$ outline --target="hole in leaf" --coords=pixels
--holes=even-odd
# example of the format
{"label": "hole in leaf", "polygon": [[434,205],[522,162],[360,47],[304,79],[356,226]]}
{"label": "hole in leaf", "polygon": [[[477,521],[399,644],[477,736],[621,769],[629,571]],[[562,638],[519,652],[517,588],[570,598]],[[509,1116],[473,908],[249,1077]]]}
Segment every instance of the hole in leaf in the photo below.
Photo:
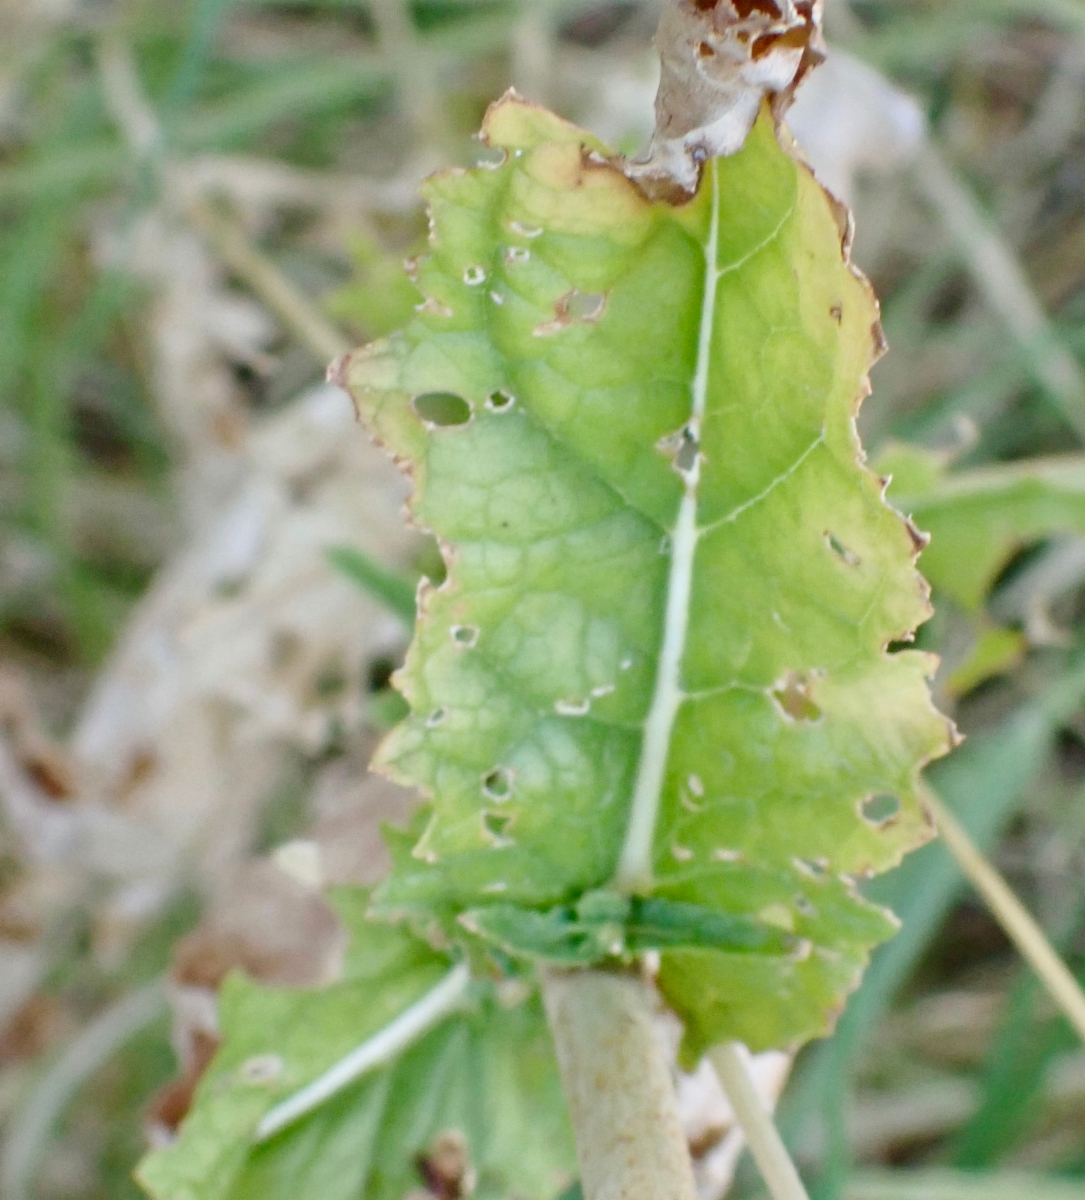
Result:
{"label": "hole in leaf", "polygon": [[530,261],[531,255],[528,249],[521,247],[508,247],[504,256],[506,264],[513,265],[517,265],[524,264]]}
{"label": "hole in leaf", "polygon": [[814,905],[805,896],[800,893],[795,896],[793,901],[796,911],[802,915],[808,917],[815,917],[817,911]]}
{"label": "hole in leaf", "polygon": [[542,337],[554,335],[574,324],[594,323],[600,319],[606,307],[607,297],[605,293],[584,293],[574,289],[560,298],[555,305],[555,318],[536,326],[533,336]]}
{"label": "hole in leaf", "polygon": [[501,803],[508,801],[513,794],[515,778],[514,772],[508,768],[498,767],[486,774],[483,779],[483,792],[490,799],[496,802]]}
{"label": "hole in leaf", "polygon": [[697,464],[700,454],[700,443],[694,431],[688,427],[682,431],[682,439],[674,460],[674,466],[681,474],[688,474],[693,471]]}
{"label": "hole in leaf", "polygon": [[476,166],[493,170],[500,169],[508,159],[508,154],[504,149],[493,147],[486,147],[480,151],[476,159]]}
{"label": "hole in leaf", "polygon": [[480,266],[470,266],[465,270],[463,278],[466,285],[474,287],[483,285],[487,278],[487,272]]}
{"label": "hole in leaf", "polygon": [[507,411],[515,406],[516,400],[512,394],[504,390],[497,390],[490,395],[486,403],[487,408],[495,412],[502,412]]}
{"label": "hole in leaf", "polygon": [[827,532],[824,537],[831,552],[847,565],[853,567],[861,566],[861,560],[857,554],[844,546],[834,534]]}
{"label": "hole in leaf", "polygon": [[865,822],[877,828],[883,828],[895,822],[899,817],[902,807],[900,800],[894,795],[886,793],[877,793],[866,798],[860,802],[860,815]]}
{"label": "hole in leaf", "polygon": [[480,634],[478,627],[468,626],[454,626],[451,630],[451,635],[453,639],[457,644],[466,648],[472,648],[477,645]]}
{"label": "hole in leaf", "polygon": [[829,865],[827,860],[808,860],[800,858],[794,858],[793,864],[797,871],[812,878],[824,878],[828,875]]}
{"label": "hole in leaf", "polygon": [[812,679],[808,673],[788,672],[783,679],[771,692],[771,696],[785,716],[794,722],[811,723],[821,718],[823,712],[810,695]]}
{"label": "hole in leaf", "polygon": [[470,421],[472,414],[471,406],[461,397],[452,393],[442,392],[434,392],[416,396],[413,402],[416,413],[427,423],[435,426],[446,427],[463,425]]}
{"label": "hole in leaf", "polygon": [[583,293],[575,289],[565,297],[562,302],[563,311],[569,321],[578,322],[590,322],[598,320],[604,310],[606,302],[606,294],[598,293]]}
{"label": "hole in leaf", "polygon": [[483,822],[485,830],[496,839],[503,840],[507,838],[507,833],[513,822],[514,818],[512,814],[490,811],[483,813]]}
{"label": "hole in leaf", "polygon": [[443,708],[437,708],[431,712],[426,721],[427,728],[436,728],[443,724],[447,716],[447,711]]}
{"label": "hole in leaf", "polygon": [[544,231],[541,227],[536,225],[513,220],[509,225],[509,229],[514,233],[528,239],[534,239],[542,235]]}

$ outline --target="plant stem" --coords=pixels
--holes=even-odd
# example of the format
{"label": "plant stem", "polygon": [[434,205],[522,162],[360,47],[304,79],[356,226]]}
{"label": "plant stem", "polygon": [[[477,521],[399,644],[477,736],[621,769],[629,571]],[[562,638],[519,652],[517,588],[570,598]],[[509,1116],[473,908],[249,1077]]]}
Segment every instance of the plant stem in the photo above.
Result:
{"label": "plant stem", "polygon": [[586,970],[571,972],[541,971],[543,994],[573,1125],[585,1200],[698,1200],[689,1152],[678,1118],[671,1075],[653,1021],[652,995],[647,985],[636,976]]}
{"label": "plant stem", "polygon": [[739,1043],[727,1043],[713,1049],[709,1056],[745,1137],[747,1144],[773,1200],[808,1200],[808,1194],[757,1087],[749,1067],[748,1052]]}
{"label": "plant stem", "polygon": [[963,872],[983,898],[1002,927],[1081,1038],[1085,1042],[1085,993],[1037,923],[996,869],[975,845],[962,825],[928,785],[924,785],[923,798],[934,817],[946,846]]}

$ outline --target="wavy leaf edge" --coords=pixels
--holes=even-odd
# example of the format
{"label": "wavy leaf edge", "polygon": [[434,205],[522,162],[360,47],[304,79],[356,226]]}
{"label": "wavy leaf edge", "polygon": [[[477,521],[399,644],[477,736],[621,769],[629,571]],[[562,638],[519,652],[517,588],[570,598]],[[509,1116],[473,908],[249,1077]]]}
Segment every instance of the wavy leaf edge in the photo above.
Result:
{"label": "wavy leaf edge", "polygon": [[[840,260],[863,297],[871,315],[859,385],[849,402],[848,421],[853,466],[862,474],[864,488],[876,490],[878,503],[907,538],[907,563],[913,591],[911,607],[900,601],[908,615],[882,641],[881,660],[910,664],[914,677],[914,723],[925,728],[925,745],[912,756],[909,785],[914,788],[924,765],[947,752],[958,740],[954,725],[935,709],[926,683],[938,665],[934,656],[913,651],[889,653],[891,644],[912,640],[915,628],[930,616],[929,589],[915,566],[927,540],[906,516],[894,509],[886,497],[887,481],[868,469],[854,424],[862,402],[870,393],[869,370],[887,349],[872,288],[850,259],[853,228],[849,211],[817,182],[786,130],[766,104],[751,139],[767,124],[776,144],[825,199],[837,229]],[[442,190],[508,165],[527,151],[577,145],[583,174],[595,173],[620,182],[617,187],[635,192],[638,203],[670,211],[679,223],[703,202],[704,186],[678,204],[652,198],[643,193],[623,170],[623,162],[588,133],[509,92],[488,109],[480,139],[485,146],[500,151],[503,160],[469,169],[452,168],[433,175],[424,187],[431,204],[431,244],[436,244],[438,222],[432,213]],[[789,1045],[829,1032],[846,996],[857,985],[869,956],[869,947],[850,956],[845,966],[828,970],[832,984],[815,989],[819,1002],[803,1016],[794,1011],[767,1029],[736,1015],[732,1001],[710,1001],[711,1013],[688,1002],[685,996],[703,975],[704,956],[712,951],[692,951],[671,957],[671,969],[660,976],[661,991],[687,1024],[684,1058],[689,1061],[715,1041],[721,1027],[730,1036],[740,1036],[754,1048]],[[422,655],[419,642],[438,618],[434,613],[442,598],[455,593],[460,581],[460,552],[455,538],[446,536],[422,512],[423,475],[419,475],[420,462],[403,445],[403,430],[388,435],[377,395],[396,391],[395,364],[386,361],[395,338],[362,348],[333,365],[328,378],[349,391],[374,440],[389,452],[413,484],[407,519],[436,536],[448,569],[446,581],[438,588],[421,583],[413,655]],[[395,876],[375,910],[382,917],[412,915],[440,909],[441,883],[425,882],[427,870],[436,866],[447,851],[434,846],[434,831],[441,825],[438,789],[396,763],[403,741],[402,726],[390,734],[377,754],[374,767],[397,782],[418,787],[431,806],[428,827],[414,848],[413,857],[425,864],[418,877],[397,888]],[[852,871],[833,873],[830,882],[843,890],[833,899],[839,906],[855,905],[851,918],[866,926],[863,936],[871,945],[889,936],[897,926],[892,914],[861,899],[855,879],[897,866],[905,853],[935,836],[934,824],[918,800],[909,815],[907,832],[896,839],[893,848]],[[521,905],[530,912],[544,911],[554,904],[573,902],[594,887],[612,886],[615,878],[623,892],[649,894],[653,888],[641,869],[628,867],[629,838],[614,877],[594,881],[578,890]],[[576,291],[574,298],[582,307],[576,314],[569,311],[568,294],[555,307],[553,328],[535,327],[536,338],[561,333],[571,325],[598,326],[611,299],[608,292],[601,296]],[[433,325],[454,317],[453,307],[423,277],[425,266],[415,263],[410,272],[424,295],[416,320]],[[779,706],[808,703],[819,685],[816,675],[791,670],[780,677],[773,692]],[[432,724],[442,710],[422,714],[412,696],[412,662],[394,679],[417,715]],[[809,859],[792,859],[798,869],[820,886],[826,873],[823,863],[813,856]],[[655,449],[666,449],[678,463],[683,450],[682,435],[689,433],[693,418],[680,423],[668,448],[657,442]],[[783,917],[778,905],[768,904],[760,915],[769,923],[795,934],[794,923]],[[499,389],[486,400],[486,408],[495,413],[516,404],[516,396]],[[479,632],[475,626],[452,626],[452,638],[470,650]],[[483,789],[496,804],[508,780],[496,776],[483,778]],[[657,858],[660,814],[657,807],[649,824],[651,851]],[[517,232],[529,246],[544,230],[523,225]],[[849,550],[825,534],[831,550],[848,565]],[[718,184],[713,189],[712,232],[719,233]],[[414,446],[421,446],[430,433],[444,433],[433,425],[418,430]],[[664,771],[673,745],[673,717],[665,744]],[[468,286],[486,286],[489,281],[469,278],[470,266],[463,279]],[[722,160],[710,160],[704,174],[714,174]],[[492,847],[501,848],[501,829],[493,831]],[[507,909],[508,899],[494,894],[493,900]],[[456,396],[455,387],[433,393]],[[461,902],[460,912],[479,906]],[[466,423],[473,421],[476,414],[473,404]],[[415,891],[417,903],[403,900]],[[409,399],[406,408],[414,406],[417,394]],[[494,304],[501,304],[496,292],[491,293]],[[568,160],[555,150],[554,159]],[[834,309],[833,319],[842,322]]]}

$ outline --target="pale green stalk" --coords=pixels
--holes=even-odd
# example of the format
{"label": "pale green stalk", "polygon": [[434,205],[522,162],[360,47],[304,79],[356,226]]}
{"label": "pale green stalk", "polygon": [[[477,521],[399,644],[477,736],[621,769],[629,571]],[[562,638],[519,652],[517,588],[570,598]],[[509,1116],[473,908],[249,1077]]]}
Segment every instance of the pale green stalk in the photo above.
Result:
{"label": "pale green stalk", "polygon": [[1085,993],[1065,963],[1054,949],[1042,929],[992,864],[972,842],[965,829],[930,787],[924,787],[924,800],[934,816],[945,844],[961,869],[986,902],[1001,926],[1080,1037],[1085,1041]]}
{"label": "pale green stalk", "polygon": [[748,1050],[738,1043],[727,1043],[714,1048],[709,1056],[745,1137],[746,1142],[773,1200],[809,1200],[807,1192],[758,1089],[750,1069]]}
{"label": "pale green stalk", "polygon": [[543,993],[575,1135],[584,1200],[696,1200],[697,1195],[688,1146],[678,1118],[671,1075],[655,1025],[651,990],[637,977],[596,971],[546,971],[541,972]]}

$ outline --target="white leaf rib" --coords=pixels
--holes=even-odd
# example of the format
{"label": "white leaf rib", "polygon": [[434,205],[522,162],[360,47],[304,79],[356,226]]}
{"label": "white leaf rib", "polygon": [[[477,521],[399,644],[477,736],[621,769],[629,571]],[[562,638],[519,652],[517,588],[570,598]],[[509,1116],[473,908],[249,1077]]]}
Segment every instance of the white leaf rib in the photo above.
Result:
{"label": "white leaf rib", "polygon": [[385,1027],[346,1056],[320,1077],[267,1113],[257,1128],[254,1141],[258,1144],[265,1142],[313,1111],[366,1074],[390,1063],[463,1004],[471,982],[469,968],[461,964],[453,969],[439,984]]}
{"label": "white leaf rib", "polygon": [[769,482],[763,490],[739,505],[726,515],[700,528],[698,536],[705,536],[721,526],[732,523],[743,514],[764,500],[798,471],[812,454],[827,441],[824,428],[816,439],[802,452],[792,465]]}
{"label": "white leaf rib", "polygon": [[[616,886],[626,893],[644,893],[652,888],[654,839],[673,730],[683,698],[681,672],[688,631],[698,533],[698,491],[701,474],[700,451],[685,478],[685,488],[672,538],[671,561],[667,590],[664,636],[658,663],[653,698],[645,724],[628,825],[616,876]],[[691,387],[692,411],[686,429],[699,446],[706,411],[719,280],[722,274],[719,264],[720,195],[717,162],[713,160],[711,168],[712,201],[709,236],[705,248],[705,287],[700,322],[696,367]]]}

